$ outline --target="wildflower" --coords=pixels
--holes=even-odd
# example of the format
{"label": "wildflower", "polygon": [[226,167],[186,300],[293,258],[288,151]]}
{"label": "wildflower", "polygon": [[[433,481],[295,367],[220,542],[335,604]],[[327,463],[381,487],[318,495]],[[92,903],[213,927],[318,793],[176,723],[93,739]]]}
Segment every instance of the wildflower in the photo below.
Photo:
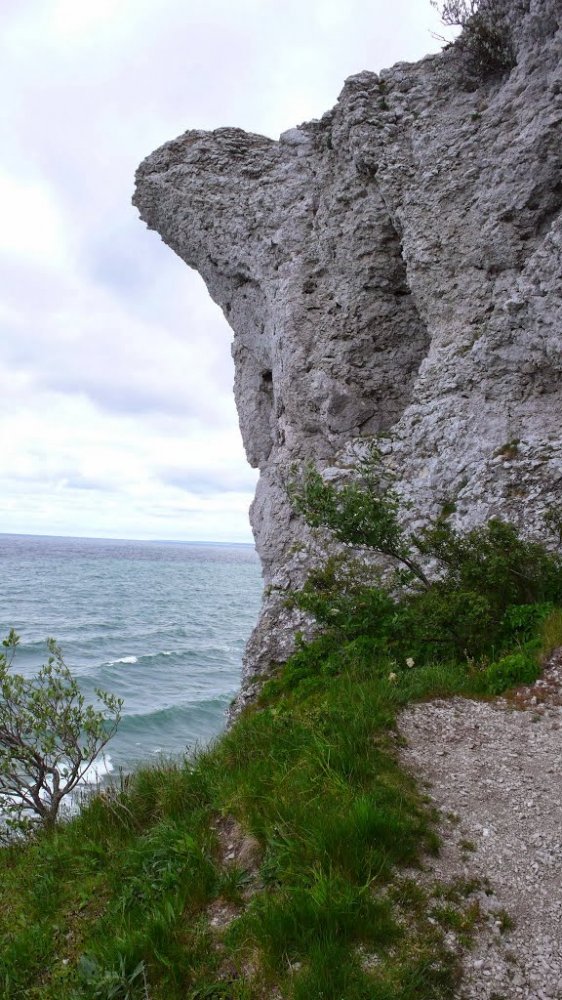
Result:
{"label": "wildflower", "polygon": [[414,659],[412,657],[408,657],[405,662],[407,667],[410,668],[414,667],[415,663]]}
{"label": "wildflower", "polygon": [[397,678],[397,674],[394,672],[390,672],[388,676],[388,678],[389,682],[394,683],[396,682]]}

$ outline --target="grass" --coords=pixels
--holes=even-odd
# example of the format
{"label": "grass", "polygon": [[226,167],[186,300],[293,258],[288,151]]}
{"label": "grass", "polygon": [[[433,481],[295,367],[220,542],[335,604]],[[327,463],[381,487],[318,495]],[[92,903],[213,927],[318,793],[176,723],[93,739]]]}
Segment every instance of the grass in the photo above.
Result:
{"label": "grass", "polygon": [[562,609],[556,608],[552,612],[544,621],[541,626],[540,636],[541,648],[541,654],[544,658],[550,656],[554,650],[562,646]]}
{"label": "grass", "polygon": [[[279,995],[290,1000],[445,1000],[455,995],[457,971],[454,957],[444,946],[444,934],[451,929],[468,942],[479,917],[468,885],[445,887],[433,896],[401,873],[414,869],[439,848],[432,809],[397,760],[395,722],[400,708],[412,701],[453,694],[485,694],[489,666],[468,661],[400,667],[367,636],[346,640],[325,635],[304,648],[264,688],[260,704],[251,708],[210,749],[184,761],[142,769],[115,788],[93,797],[75,819],[0,852],[0,996],[5,1000],[259,1000]],[[226,819],[257,842],[259,849],[249,870],[225,857],[220,821]],[[562,640],[562,613],[556,610],[546,618],[538,616],[533,648],[535,660]],[[231,908],[231,921],[215,927],[210,916],[220,904]]]}

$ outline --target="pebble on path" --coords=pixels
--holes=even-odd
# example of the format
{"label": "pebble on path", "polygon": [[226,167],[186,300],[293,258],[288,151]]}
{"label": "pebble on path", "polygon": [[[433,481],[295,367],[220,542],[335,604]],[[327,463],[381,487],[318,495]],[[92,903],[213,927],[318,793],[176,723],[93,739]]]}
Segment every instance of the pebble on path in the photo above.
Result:
{"label": "pebble on path", "polygon": [[412,706],[400,715],[399,728],[407,743],[401,752],[404,763],[428,788],[428,792],[442,817],[443,848],[439,857],[431,863],[435,877],[446,882],[461,878],[486,880],[492,891],[479,893],[479,903],[490,918],[480,924],[472,949],[462,956],[464,978],[458,1000],[562,1000],[562,653],[560,649],[546,664],[542,678],[533,685],[518,690],[515,695],[488,702],[457,698]]}

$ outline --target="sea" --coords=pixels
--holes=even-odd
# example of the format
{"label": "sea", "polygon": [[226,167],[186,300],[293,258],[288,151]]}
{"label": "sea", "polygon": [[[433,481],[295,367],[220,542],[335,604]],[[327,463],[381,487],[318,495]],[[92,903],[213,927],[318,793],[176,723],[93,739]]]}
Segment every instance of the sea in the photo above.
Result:
{"label": "sea", "polygon": [[0,534],[0,625],[1,639],[13,627],[21,638],[12,670],[31,677],[46,659],[46,637],[54,637],[87,699],[95,704],[95,688],[102,688],[124,699],[122,720],[103,757],[88,777],[91,782],[104,780],[109,773],[129,772],[142,763],[172,758],[209,743],[225,726],[225,711],[239,687],[243,649],[257,618],[262,591],[259,561],[252,545],[153,541],[138,541]]}

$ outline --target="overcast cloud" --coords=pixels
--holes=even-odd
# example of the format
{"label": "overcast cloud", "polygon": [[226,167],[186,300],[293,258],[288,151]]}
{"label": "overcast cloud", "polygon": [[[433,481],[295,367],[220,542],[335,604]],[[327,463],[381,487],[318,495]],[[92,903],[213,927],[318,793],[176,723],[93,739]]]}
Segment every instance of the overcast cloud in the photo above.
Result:
{"label": "overcast cloud", "polygon": [[439,47],[429,32],[439,28],[428,0],[375,0],[369,5],[355,0],[125,0],[3,0],[0,9],[0,85],[4,99],[0,127],[0,432],[2,443],[0,531],[138,538],[251,540],[247,511],[257,476],[245,462],[232,395],[231,331],[200,280],[142,225],[130,203],[135,167],[152,149],[187,129],[235,125],[273,137],[304,120],[320,116],[334,104],[346,76],[364,69],[379,70],[400,59],[413,60]]}

